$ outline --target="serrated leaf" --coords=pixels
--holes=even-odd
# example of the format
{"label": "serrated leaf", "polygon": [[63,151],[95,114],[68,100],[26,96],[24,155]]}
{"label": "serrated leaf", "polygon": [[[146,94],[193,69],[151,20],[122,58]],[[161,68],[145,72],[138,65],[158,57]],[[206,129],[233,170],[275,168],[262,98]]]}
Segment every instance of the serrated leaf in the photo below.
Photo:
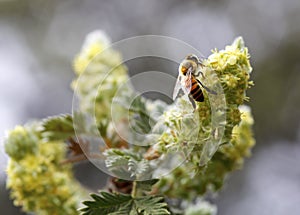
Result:
{"label": "serrated leaf", "polygon": [[158,182],[160,180],[158,179],[153,179],[144,181],[139,181],[135,182],[137,183],[137,190],[141,190],[145,192],[150,192],[152,190],[152,186]]}
{"label": "serrated leaf", "polygon": [[163,197],[155,196],[147,196],[135,200],[135,206],[139,214],[148,215],[166,215],[170,214],[167,207],[167,203],[164,202],[164,198]]}
{"label": "serrated leaf", "polygon": [[117,176],[117,177],[122,178],[128,178],[141,180],[149,178],[149,173],[152,173],[151,168],[148,160],[144,159],[138,154],[126,149],[109,149],[104,152],[104,154],[106,157],[105,163],[107,168]]}
{"label": "serrated leaf", "polygon": [[140,214],[147,215],[169,215],[170,213],[166,204],[163,197],[155,196],[151,196],[141,197],[134,199],[130,195],[111,193],[104,192],[100,192],[100,195],[94,194],[90,196],[94,199],[91,201],[86,201],[82,203],[87,207],[80,209],[83,215],[142,215]]}
{"label": "serrated leaf", "polygon": [[109,149],[105,151],[104,154],[106,157],[105,164],[108,169],[118,177],[121,178],[130,178],[130,174],[128,170],[128,160],[130,157],[126,151],[125,149],[124,151],[117,149]]}
{"label": "serrated leaf", "polygon": [[94,199],[91,201],[86,201],[82,203],[87,207],[80,209],[83,215],[101,215],[116,214],[118,213],[113,213],[119,211],[128,212],[127,215],[130,212],[132,204],[132,197],[129,195],[121,194],[117,194],[104,192],[100,192],[100,195],[94,194],[90,196]]}
{"label": "serrated leaf", "polygon": [[142,98],[144,97],[138,96],[133,100],[133,101],[131,105],[130,104],[129,112],[133,114],[134,115],[131,119],[132,122],[131,123],[133,126],[136,132],[143,133],[149,133],[151,130],[151,124],[155,123],[154,122],[154,120],[152,119],[147,111],[145,103],[145,99]]}
{"label": "serrated leaf", "polygon": [[141,133],[149,133],[151,130],[151,124],[154,124],[155,120],[151,117],[147,110],[146,105],[146,100],[142,97],[131,91],[124,91],[122,95],[121,95],[117,98],[115,98],[115,101],[128,111],[132,116],[130,118],[130,124],[134,132]]}
{"label": "serrated leaf", "polygon": [[135,177],[140,180],[144,178],[147,178],[148,173],[151,173],[151,168],[148,160],[143,159],[139,160],[136,160],[132,158],[131,157],[128,161],[128,169],[132,177],[136,176]]}
{"label": "serrated leaf", "polygon": [[72,116],[70,115],[62,115],[58,116],[50,117],[44,120],[42,124],[42,128],[41,133],[44,140],[50,141],[65,140],[69,138],[70,137],[74,136],[74,132]]}

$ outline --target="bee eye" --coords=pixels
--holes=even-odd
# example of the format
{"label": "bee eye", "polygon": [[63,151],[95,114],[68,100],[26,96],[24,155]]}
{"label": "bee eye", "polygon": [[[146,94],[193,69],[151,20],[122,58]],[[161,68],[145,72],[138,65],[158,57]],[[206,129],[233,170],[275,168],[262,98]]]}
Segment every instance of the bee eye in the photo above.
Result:
{"label": "bee eye", "polygon": [[194,67],[192,63],[190,62],[186,62],[184,66],[185,67],[188,69],[192,68],[193,70],[194,68]]}

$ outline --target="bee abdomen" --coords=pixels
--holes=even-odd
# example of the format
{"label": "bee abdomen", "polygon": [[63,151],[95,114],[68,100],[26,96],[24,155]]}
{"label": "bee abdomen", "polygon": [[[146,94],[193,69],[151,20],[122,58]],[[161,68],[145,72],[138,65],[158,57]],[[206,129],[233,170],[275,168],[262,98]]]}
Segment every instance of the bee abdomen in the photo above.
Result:
{"label": "bee abdomen", "polygon": [[197,82],[193,82],[192,84],[191,91],[190,93],[195,101],[199,102],[203,102],[204,100],[204,96],[202,91],[198,83]]}

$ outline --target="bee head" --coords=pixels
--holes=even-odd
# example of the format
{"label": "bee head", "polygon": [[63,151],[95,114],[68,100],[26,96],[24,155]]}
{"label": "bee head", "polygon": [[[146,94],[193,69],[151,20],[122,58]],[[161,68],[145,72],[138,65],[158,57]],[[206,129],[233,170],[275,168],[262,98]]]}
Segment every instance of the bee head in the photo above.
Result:
{"label": "bee head", "polygon": [[180,70],[183,75],[187,75],[186,74],[189,69],[193,73],[195,72],[198,66],[199,60],[197,56],[192,54],[190,55],[188,55],[182,62],[180,66]]}
{"label": "bee head", "polygon": [[196,55],[192,54],[191,54],[187,56],[186,55],[186,60],[190,60],[196,63],[197,65],[199,63],[199,59]]}

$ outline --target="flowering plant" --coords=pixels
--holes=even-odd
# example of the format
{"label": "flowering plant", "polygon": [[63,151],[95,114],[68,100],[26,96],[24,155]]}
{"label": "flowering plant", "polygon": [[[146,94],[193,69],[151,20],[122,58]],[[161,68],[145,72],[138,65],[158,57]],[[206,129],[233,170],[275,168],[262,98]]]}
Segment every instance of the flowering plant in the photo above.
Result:
{"label": "flowering plant", "polygon": [[[249,107],[242,104],[247,101],[246,90],[254,84],[250,81],[251,68],[248,51],[241,37],[235,39],[233,43],[220,51],[214,50],[208,58],[203,60],[203,74],[202,81],[208,86],[216,91],[218,95],[211,95],[203,89],[205,100],[192,105],[186,95],[180,97],[171,105],[159,100],[153,101],[138,95],[128,82],[129,78],[127,67],[123,64],[121,54],[110,46],[110,40],[102,33],[97,32],[88,36],[81,50],[74,62],[74,69],[77,77],[71,85],[79,99],[78,112],[74,111],[73,115],[54,116],[41,121],[17,127],[7,134],[5,149],[10,158],[7,170],[8,177],[7,184],[15,205],[21,206],[24,211],[40,214],[142,214],[215,214],[217,207],[204,200],[206,195],[221,189],[228,174],[233,171],[242,168],[244,159],[250,155],[255,142],[252,132],[253,119]],[[91,194],[90,200],[82,201],[88,198],[87,191],[77,182],[72,173],[72,164],[86,159],[101,160],[101,164],[112,177],[100,193]],[[100,134],[102,145],[95,147],[93,140],[95,134]],[[86,115],[94,116],[95,124],[88,126]],[[164,174],[166,169],[173,170]]]}

